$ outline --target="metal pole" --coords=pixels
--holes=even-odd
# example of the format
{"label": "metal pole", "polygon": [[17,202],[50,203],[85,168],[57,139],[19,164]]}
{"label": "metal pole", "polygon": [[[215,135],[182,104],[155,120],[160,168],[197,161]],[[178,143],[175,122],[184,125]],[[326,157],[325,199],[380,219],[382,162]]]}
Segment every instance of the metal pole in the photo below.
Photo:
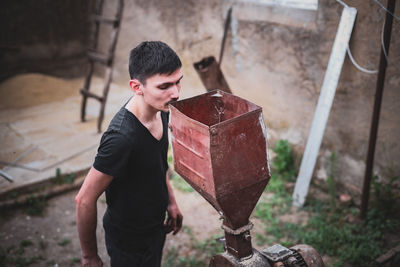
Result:
{"label": "metal pole", "polygon": [[227,16],[225,22],[224,31],[221,45],[219,59],[218,63],[221,67],[222,61],[222,60],[224,52],[225,44],[228,30],[231,22],[232,6],[228,9]]}
{"label": "metal pole", "polygon": [[[372,121],[370,132],[368,151],[366,163],[366,167],[364,181],[363,186],[361,206],[360,211],[360,218],[365,218],[368,209],[368,205],[370,188],[370,184],[373,172],[373,166],[375,149],[378,129],[379,123],[380,111],[384,86],[385,74],[386,73],[387,61],[386,57],[389,53],[389,48],[391,36],[392,25],[393,19],[392,15],[387,12],[386,11],[386,15],[384,29],[384,47],[381,47],[380,63],[376,89],[376,92],[374,105]],[[395,7],[395,0],[388,0],[387,6],[387,10],[393,14]]]}

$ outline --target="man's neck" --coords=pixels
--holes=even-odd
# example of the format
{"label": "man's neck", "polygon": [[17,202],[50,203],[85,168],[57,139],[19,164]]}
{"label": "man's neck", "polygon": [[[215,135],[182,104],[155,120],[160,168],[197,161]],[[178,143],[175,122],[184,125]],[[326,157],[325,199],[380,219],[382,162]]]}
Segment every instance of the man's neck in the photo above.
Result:
{"label": "man's neck", "polygon": [[143,101],[142,96],[140,96],[136,95],[129,100],[125,107],[125,108],[136,116],[141,122],[145,124],[150,123],[155,120],[157,119],[157,114],[159,111],[148,105]]}

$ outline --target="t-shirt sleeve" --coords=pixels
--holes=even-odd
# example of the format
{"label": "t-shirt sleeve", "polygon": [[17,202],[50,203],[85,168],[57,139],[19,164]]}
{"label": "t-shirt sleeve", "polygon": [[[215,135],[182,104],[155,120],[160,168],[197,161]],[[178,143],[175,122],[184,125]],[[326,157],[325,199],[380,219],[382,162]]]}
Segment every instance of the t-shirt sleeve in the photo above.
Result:
{"label": "t-shirt sleeve", "polygon": [[100,144],[93,166],[95,169],[106,174],[115,177],[113,178],[120,176],[126,168],[128,164],[131,151],[131,146],[130,146],[127,138],[121,134],[116,132],[107,133],[102,136]]}

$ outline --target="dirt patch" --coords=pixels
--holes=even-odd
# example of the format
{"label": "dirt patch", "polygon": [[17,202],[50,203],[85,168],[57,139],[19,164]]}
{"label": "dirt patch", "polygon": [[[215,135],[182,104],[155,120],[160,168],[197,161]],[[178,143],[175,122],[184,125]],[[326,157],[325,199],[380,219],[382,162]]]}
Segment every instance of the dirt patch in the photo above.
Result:
{"label": "dirt patch", "polygon": [[287,223],[291,223],[299,225],[305,225],[307,222],[310,216],[311,215],[307,212],[303,210],[300,210],[295,207],[291,207],[289,213],[281,215],[280,218],[281,221]]}
{"label": "dirt patch", "polygon": [[[35,261],[37,262],[29,266],[54,266],[58,263],[58,266],[68,266],[73,265],[80,257],[80,247],[76,227],[74,198],[78,191],[73,191],[49,200],[42,216],[29,216],[23,208],[9,212],[3,216],[0,221],[0,246],[3,251],[8,251],[7,257],[26,261],[35,257],[41,257]],[[104,242],[104,236],[102,227],[100,224],[106,205],[100,199],[98,205],[98,218],[97,237],[99,241],[99,252],[103,260],[107,260]],[[23,254],[18,249],[24,244],[32,244],[24,248]]]}
{"label": "dirt patch", "polygon": [[222,223],[219,219],[220,216],[214,208],[205,200],[197,193],[185,193],[175,190],[174,193],[180,208],[183,213],[184,217],[184,224],[192,229],[193,233],[198,240],[203,240],[213,235],[218,234],[222,232],[221,227]]}
{"label": "dirt patch", "polygon": [[[4,252],[9,251],[6,257],[23,260],[29,260],[38,257],[37,262],[29,266],[42,266],[59,264],[57,266],[75,266],[80,256],[80,245],[76,227],[74,198],[77,193],[77,190],[53,198],[48,201],[42,217],[28,215],[25,208],[10,211],[0,218],[0,249]],[[222,233],[218,214],[201,196],[196,193],[186,193],[175,189],[175,195],[180,208],[184,216],[184,230],[174,236],[168,235],[164,251],[174,248],[178,250],[180,256],[185,256],[191,253],[191,244],[194,239],[201,241]],[[99,255],[103,259],[105,266],[109,266],[109,260],[104,243],[104,232],[102,224],[102,219],[106,206],[104,196],[101,196],[98,202],[98,216],[97,235],[99,250]],[[22,244],[29,244],[22,253],[18,250]]]}

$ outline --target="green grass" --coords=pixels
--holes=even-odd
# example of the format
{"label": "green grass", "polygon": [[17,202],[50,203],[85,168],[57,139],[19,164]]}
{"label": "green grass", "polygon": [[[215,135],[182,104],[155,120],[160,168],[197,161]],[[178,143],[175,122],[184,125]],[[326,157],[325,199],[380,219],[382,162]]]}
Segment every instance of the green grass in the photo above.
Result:
{"label": "green grass", "polygon": [[174,188],[183,192],[194,192],[194,189],[180,176],[177,173],[173,172],[172,179],[172,181]]}
{"label": "green grass", "polygon": [[166,251],[164,259],[162,265],[164,267],[204,267],[208,266],[210,259],[215,255],[222,253],[223,249],[222,244],[216,241],[217,236],[213,236],[202,241],[197,240],[194,236],[192,231],[189,227],[185,226],[182,229],[184,233],[188,234],[190,238],[190,242],[189,244],[191,252],[190,255],[182,256],[179,252],[177,248],[173,246]]}
{"label": "green grass", "polygon": [[349,222],[346,218],[355,212],[350,209],[337,209],[332,213],[330,203],[324,203],[325,207],[316,213],[309,220],[305,226],[295,227],[294,225],[286,224],[282,227],[290,232],[291,238],[287,239],[293,243],[305,243],[310,245],[317,249],[320,254],[325,254],[336,258],[338,260],[332,266],[343,266],[344,263],[348,263],[354,266],[370,266],[375,259],[383,253],[384,243],[384,237],[383,233],[388,231],[399,230],[399,220],[388,220],[381,216],[382,212],[373,209],[369,212],[367,220],[358,224]]}
{"label": "green grass", "polygon": [[23,267],[38,263],[40,261],[46,260],[44,256],[40,254],[30,257],[24,256],[26,248],[34,246],[33,242],[29,240],[21,240],[18,246],[13,245],[4,250],[0,247],[0,266],[12,266]]}
{"label": "green grass", "polygon": [[[284,186],[295,181],[297,172],[290,146],[287,140],[279,140],[273,148],[276,155],[271,164],[273,169],[271,178],[262,198],[255,208],[253,215],[264,224],[264,233],[252,233],[255,241],[259,246],[269,246],[275,243],[279,243],[287,247],[302,243],[312,246],[322,255],[328,255],[331,259],[328,266],[344,266],[345,263],[356,267],[371,266],[374,260],[386,251],[385,235],[396,234],[400,233],[400,218],[395,214],[400,214],[396,193],[393,189],[393,184],[400,178],[392,173],[388,183],[383,183],[376,175],[372,182],[372,198],[367,218],[363,221],[356,220],[359,214],[359,208],[354,206],[340,206],[337,202],[338,193],[336,180],[338,173],[338,157],[336,153],[332,153],[328,162],[328,177],[326,185],[328,200],[321,200],[310,196],[303,210],[307,212],[308,220],[302,225],[282,221],[280,217],[285,214],[289,214],[292,200],[292,193]],[[207,266],[212,256],[222,252],[222,245],[216,242],[214,237],[205,240],[200,242],[194,238],[190,228],[184,227],[183,231],[191,237],[190,245],[192,252],[185,256],[181,255],[176,247],[170,248],[166,253],[163,266],[192,267],[198,267]],[[173,185],[179,190],[186,192],[194,191],[178,174],[172,176]],[[172,162],[172,156],[168,160]]]}
{"label": "green grass", "polygon": [[400,219],[394,214],[400,214],[399,207],[396,203],[397,199],[392,184],[400,178],[393,175],[388,184],[382,183],[376,176],[372,183],[374,200],[366,220],[356,223],[348,219],[358,217],[359,210],[355,207],[341,207],[337,205],[337,192],[335,178],[337,174],[337,154],[332,153],[329,162],[327,186],[330,201],[322,201],[311,197],[304,209],[311,215],[305,226],[280,221],[279,216],[288,212],[291,202],[291,193],[286,190],[285,183],[293,180],[296,172],[293,166],[293,158],[291,158],[291,152],[286,141],[279,141],[273,149],[277,155],[272,162],[273,170],[273,175],[266,190],[268,197],[259,202],[253,215],[265,223],[265,233],[256,235],[255,239],[258,245],[271,245],[275,243],[280,243],[285,246],[289,247],[296,244],[303,243],[313,246],[321,255],[328,255],[334,259],[331,266],[342,266],[347,263],[353,266],[371,266],[373,261],[384,252],[385,248],[384,234],[400,232]]}
{"label": "green grass", "polygon": [[193,256],[186,257],[182,256],[180,256],[177,248],[175,247],[171,247],[166,253],[164,260],[162,264],[162,267],[205,267],[208,265],[207,264],[201,261],[200,261]]}

